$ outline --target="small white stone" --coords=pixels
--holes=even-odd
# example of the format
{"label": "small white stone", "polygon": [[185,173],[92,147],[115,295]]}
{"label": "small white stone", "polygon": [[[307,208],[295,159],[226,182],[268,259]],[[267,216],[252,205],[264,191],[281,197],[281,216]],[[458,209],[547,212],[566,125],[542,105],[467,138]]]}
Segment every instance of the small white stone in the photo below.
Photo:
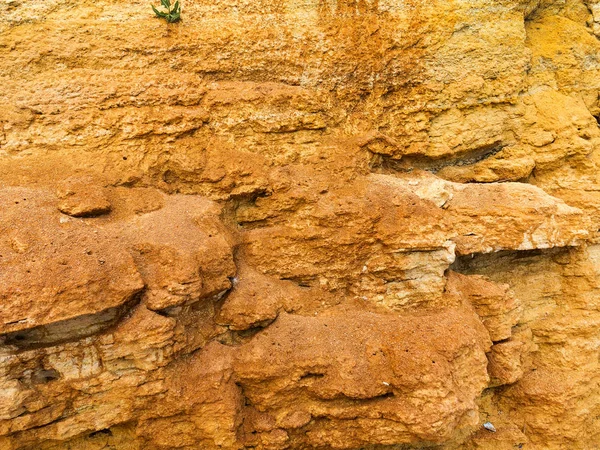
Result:
{"label": "small white stone", "polygon": [[386,386],[390,386],[390,383],[386,382],[381,382]]}
{"label": "small white stone", "polygon": [[487,430],[491,432],[495,432],[497,431],[493,424],[491,422],[487,422],[483,424],[483,427]]}

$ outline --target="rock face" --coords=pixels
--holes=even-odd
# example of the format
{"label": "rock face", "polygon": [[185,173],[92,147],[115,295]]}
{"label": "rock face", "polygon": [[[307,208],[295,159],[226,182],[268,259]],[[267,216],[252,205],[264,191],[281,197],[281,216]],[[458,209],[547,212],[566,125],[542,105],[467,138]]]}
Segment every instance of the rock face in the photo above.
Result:
{"label": "rock face", "polygon": [[191,1],[183,4],[182,23],[170,24],[155,18],[147,2],[11,0],[0,5],[0,305],[0,450],[373,449],[594,449],[600,441],[599,331],[600,327],[600,3],[594,0],[437,0]]}
{"label": "rock face", "polygon": [[[332,309],[318,317],[283,315],[272,325],[240,348],[233,366],[241,387],[252,408],[246,427],[253,429],[246,445],[267,446],[276,434],[280,447],[296,448],[309,447],[354,448],[371,444],[411,443],[415,441],[442,443],[459,430],[477,424],[477,409],[475,401],[488,382],[486,353],[491,345],[486,331],[473,312],[457,309],[420,316],[404,316]],[[449,340],[447,334],[456,335],[457,339]]]}
{"label": "rock face", "polygon": [[12,343],[18,346],[29,345],[79,337],[81,333],[92,334],[111,324],[137,302],[138,295],[145,287],[131,255],[115,243],[99,229],[92,230],[84,223],[65,220],[56,209],[52,196],[43,191],[20,188],[6,188],[0,193],[2,213],[0,227],[2,234],[0,268],[0,287],[2,306],[0,328],[5,343]]}

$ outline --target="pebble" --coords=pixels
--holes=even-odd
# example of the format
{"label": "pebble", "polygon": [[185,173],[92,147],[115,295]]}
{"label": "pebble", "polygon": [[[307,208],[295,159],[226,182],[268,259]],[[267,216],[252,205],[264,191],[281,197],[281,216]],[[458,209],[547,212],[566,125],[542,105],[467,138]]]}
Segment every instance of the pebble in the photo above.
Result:
{"label": "pebble", "polygon": [[487,422],[483,424],[483,427],[487,430],[491,432],[495,432],[497,431],[493,424],[491,422]]}

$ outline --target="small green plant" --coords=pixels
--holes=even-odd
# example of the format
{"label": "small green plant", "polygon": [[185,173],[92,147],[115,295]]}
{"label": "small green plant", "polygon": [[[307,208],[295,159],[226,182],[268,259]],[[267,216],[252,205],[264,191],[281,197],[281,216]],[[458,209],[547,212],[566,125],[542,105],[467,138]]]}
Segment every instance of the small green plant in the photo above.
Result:
{"label": "small green plant", "polygon": [[161,5],[166,8],[167,12],[160,11],[152,5],[151,6],[153,10],[157,17],[166,19],[167,23],[172,23],[176,22],[180,20],[181,8],[178,0],[175,3],[172,8],[171,5],[170,0],[161,0]]}

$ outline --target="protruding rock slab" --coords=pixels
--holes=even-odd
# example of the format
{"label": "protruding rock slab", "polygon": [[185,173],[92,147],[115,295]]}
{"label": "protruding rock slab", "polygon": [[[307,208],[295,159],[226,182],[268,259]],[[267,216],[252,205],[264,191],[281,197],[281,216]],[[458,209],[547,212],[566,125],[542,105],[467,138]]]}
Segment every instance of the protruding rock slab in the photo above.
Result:
{"label": "protruding rock slab", "polygon": [[253,327],[264,326],[276,319],[280,312],[297,313],[305,315],[310,314],[326,308],[341,301],[325,291],[315,288],[302,287],[290,281],[278,279],[266,276],[248,267],[242,266],[236,276],[234,286],[223,304],[218,317],[218,322],[228,326],[233,330],[245,330]]}
{"label": "protruding rock slab", "polygon": [[240,348],[234,363],[234,370],[248,402],[261,413],[254,418],[254,438],[248,445],[265,444],[277,436],[279,444],[269,448],[297,448],[314,445],[327,445],[333,448],[355,448],[367,444],[393,444],[429,441],[441,442],[459,428],[476,425],[478,419],[475,401],[488,382],[486,353],[492,345],[486,330],[473,312],[465,309],[454,309],[423,316],[400,316],[334,308],[325,314],[312,317],[281,315],[276,322]]}
{"label": "protruding rock slab", "polygon": [[[243,233],[245,259],[261,272],[275,277],[292,280],[303,286],[318,286],[331,291],[348,292],[394,310],[443,304],[441,298],[445,284],[444,274],[455,258],[455,254],[489,253],[504,250],[521,250],[578,245],[588,236],[591,225],[587,215],[536,187],[522,183],[462,184],[450,182],[423,171],[393,175],[374,174],[338,185],[316,172],[312,173],[314,183],[319,185],[319,194],[304,188],[306,174],[299,170],[294,172],[302,182],[240,208],[239,218],[250,228]],[[284,215],[280,212],[290,209],[291,198],[297,211]]]}
{"label": "protruding rock slab", "polygon": [[11,188],[0,190],[0,304],[0,334],[13,344],[37,344],[72,338],[95,333],[122,315],[144,286],[133,259],[122,246],[98,229],[94,229],[77,220],[62,221],[60,214],[54,207],[54,197],[45,191]]}
{"label": "protruding rock slab", "polygon": [[127,247],[131,250],[143,278],[149,289],[145,299],[148,307],[153,310],[160,310],[192,304],[201,299],[221,294],[231,287],[230,278],[234,277],[236,269],[233,259],[231,244],[228,238],[228,233],[219,220],[220,208],[213,202],[202,198],[187,196],[172,196],[162,209],[134,217],[124,223],[116,223],[113,229],[115,234],[120,234]]}
{"label": "protruding rock slab", "polygon": [[408,175],[400,175],[395,177],[398,188],[404,188],[415,194],[422,200],[427,200],[436,204],[445,210],[443,215],[444,227],[448,234],[447,238],[456,243],[456,254],[461,255],[476,253],[489,253],[502,250],[526,250],[578,245],[588,237],[591,224],[586,214],[579,209],[569,206],[559,199],[551,196],[538,187],[523,183],[462,184],[446,181],[426,172],[418,172]]}

